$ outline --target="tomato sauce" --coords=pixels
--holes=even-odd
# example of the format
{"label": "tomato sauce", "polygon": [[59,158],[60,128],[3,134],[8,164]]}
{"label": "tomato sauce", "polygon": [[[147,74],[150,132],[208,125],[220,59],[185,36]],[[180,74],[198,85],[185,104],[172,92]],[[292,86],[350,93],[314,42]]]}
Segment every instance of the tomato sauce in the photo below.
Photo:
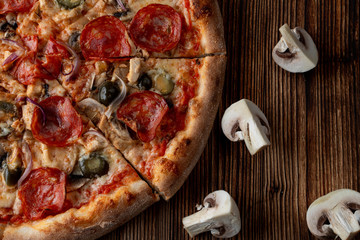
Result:
{"label": "tomato sauce", "polygon": [[202,50],[200,41],[201,37],[199,29],[193,26],[188,26],[185,24],[183,24],[181,38],[178,45],[179,52],[181,55],[188,56],[196,56],[200,54],[201,54]]}
{"label": "tomato sauce", "polygon": [[97,190],[96,195],[103,194],[107,194],[122,186],[126,185],[126,181],[129,181],[137,179],[138,177],[134,169],[133,169],[129,166],[127,166],[124,171],[119,172],[112,176],[110,182],[104,185],[103,185]]}

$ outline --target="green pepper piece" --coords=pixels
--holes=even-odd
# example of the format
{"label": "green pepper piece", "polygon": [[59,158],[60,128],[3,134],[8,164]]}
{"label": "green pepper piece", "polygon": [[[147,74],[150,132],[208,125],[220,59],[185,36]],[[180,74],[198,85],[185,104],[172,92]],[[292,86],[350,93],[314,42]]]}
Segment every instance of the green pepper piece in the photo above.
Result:
{"label": "green pepper piece", "polygon": [[83,174],[84,177],[88,178],[92,178],[99,177],[103,175],[108,174],[107,173],[109,169],[109,165],[107,161],[106,162],[105,157],[97,153],[91,153],[90,156],[83,157],[79,162],[80,169]]}
{"label": "green pepper piece", "polygon": [[59,4],[67,9],[72,9],[79,6],[81,3],[82,5],[83,0],[56,0]]}

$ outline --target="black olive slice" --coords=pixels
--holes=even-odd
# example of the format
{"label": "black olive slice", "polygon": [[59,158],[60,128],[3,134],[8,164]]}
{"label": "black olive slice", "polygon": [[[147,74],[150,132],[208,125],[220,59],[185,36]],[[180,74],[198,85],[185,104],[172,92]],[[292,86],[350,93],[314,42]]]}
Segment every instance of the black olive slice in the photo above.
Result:
{"label": "black olive slice", "polygon": [[104,81],[99,87],[99,91],[98,96],[99,98],[99,102],[106,106],[110,105],[113,100],[120,94],[120,89],[117,83],[109,81]]}
{"label": "black olive slice", "polygon": [[3,174],[5,182],[8,186],[12,186],[11,187],[16,185],[22,174],[22,170],[19,168],[13,169],[13,170],[11,169],[6,165],[4,169],[3,170]]}
{"label": "black olive slice", "polygon": [[152,88],[152,80],[147,74],[143,74],[139,79],[138,82],[138,86],[140,90],[148,90]]}

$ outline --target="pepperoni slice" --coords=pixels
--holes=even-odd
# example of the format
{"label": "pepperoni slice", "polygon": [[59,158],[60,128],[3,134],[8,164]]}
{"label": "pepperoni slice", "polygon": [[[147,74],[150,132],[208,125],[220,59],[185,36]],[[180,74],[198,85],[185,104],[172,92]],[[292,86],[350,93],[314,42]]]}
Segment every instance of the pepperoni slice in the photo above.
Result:
{"label": "pepperoni slice", "polygon": [[151,91],[144,91],[135,93],[127,97],[122,103],[117,111],[117,118],[122,121],[130,128],[138,134],[139,139],[145,142],[149,142],[155,138],[156,129],[160,123],[163,117],[169,109],[167,104],[164,98],[160,95]]}
{"label": "pepperoni slice", "polygon": [[25,12],[29,11],[37,0],[1,0],[0,3],[0,14],[2,14],[10,12]]}
{"label": "pepperoni slice", "polygon": [[33,115],[31,126],[32,132],[35,138],[45,144],[51,146],[56,146],[60,147],[69,145],[78,139],[82,131],[82,121],[80,117],[72,105],[70,99],[58,96],[54,96],[46,99],[40,102],[39,104],[43,109],[46,116],[46,120],[45,125],[43,122],[42,113],[39,108],[35,108]]}
{"label": "pepperoni slice", "polygon": [[29,85],[35,83],[36,80],[40,78],[47,79],[55,79],[52,75],[42,67],[42,63],[36,57],[38,49],[39,40],[37,36],[27,36],[23,38],[24,44],[28,50],[25,56],[18,60],[12,72],[13,76],[21,83],[25,85]]}
{"label": "pepperoni slice", "polygon": [[41,64],[44,69],[55,79],[60,74],[61,70],[62,61],[61,57],[54,55],[49,55],[45,56],[46,61],[45,61]]}
{"label": "pepperoni slice", "polygon": [[80,37],[80,45],[83,56],[88,60],[90,59],[97,60],[111,60],[112,58],[129,56],[131,52],[131,48],[126,38],[126,28],[122,21],[115,17],[111,16],[104,16],[96,19],[87,24],[83,30]]}
{"label": "pepperoni slice", "polygon": [[49,41],[47,43],[45,50],[45,55],[58,56],[64,58],[69,58],[70,56],[70,55],[66,48],[61,45],[57,43],[53,37],[50,37]]}
{"label": "pepperoni slice", "polygon": [[130,25],[129,30],[132,39],[135,43],[139,47],[149,51],[158,52],[163,52],[175,48],[180,40],[181,36],[182,22],[181,15],[177,12],[171,7],[167,5],[157,4],[151,4],[146,7],[141,9],[135,16]]}
{"label": "pepperoni slice", "polygon": [[25,85],[30,85],[36,82],[36,80],[40,78],[49,79],[54,79],[54,77],[47,73],[42,67],[40,62],[36,60],[34,60],[34,56],[33,54],[29,54],[18,60],[12,73],[15,78],[21,83]]}
{"label": "pepperoni slice", "polygon": [[65,200],[65,196],[66,174],[58,169],[52,168],[37,168],[39,169],[32,170],[29,175],[20,187],[18,193],[24,209],[24,213],[27,218],[31,220],[38,220],[50,215],[58,213],[61,211]]}
{"label": "pepperoni slice", "polygon": [[37,36],[33,35],[29,36],[25,36],[23,39],[25,45],[29,50],[30,52],[35,54],[36,52],[37,54],[38,48],[39,40]]}
{"label": "pepperoni slice", "polygon": [[45,57],[46,61],[42,63],[42,67],[50,74],[54,77],[52,78],[57,78],[61,71],[61,66],[63,57],[64,58],[68,58],[71,56],[70,55],[66,48],[57,43],[53,37],[50,37],[45,49]]}

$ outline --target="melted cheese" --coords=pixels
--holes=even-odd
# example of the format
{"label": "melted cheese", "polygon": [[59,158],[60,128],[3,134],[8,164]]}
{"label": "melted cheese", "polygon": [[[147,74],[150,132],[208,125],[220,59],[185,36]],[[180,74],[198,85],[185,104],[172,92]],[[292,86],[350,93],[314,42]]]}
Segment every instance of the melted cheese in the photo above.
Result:
{"label": "melted cheese", "polygon": [[33,169],[44,167],[57,168],[66,173],[67,174],[71,173],[79,157],[80,152],[78,144],[74,144],[66,147],[59,148],[61,147],[51,147],[33,139],[29,135],[27,141],[31,150],[33,162]]}
{"label": "melted cheese", "polygon": [[21,84],[11,76],[8,74],[1,72],[0,73],[0,86],[4,88],[12,94],[16,94],[17,95],[25,92],[26,91],[24,85]]}
{"label": "melted cheese", "polygon": [[61,86],[57,80],[46,80],[45,83],[49,85],[49,95],[52,96],[66,96],[66,90]]}
{"label": "melted cheese", "polygon": [[15,201],[16,196],[16,192],[14,188],[7,188],[3,178],[3,174],[1,172],[0,177],[0,208],[12,208],[13,205]]}

